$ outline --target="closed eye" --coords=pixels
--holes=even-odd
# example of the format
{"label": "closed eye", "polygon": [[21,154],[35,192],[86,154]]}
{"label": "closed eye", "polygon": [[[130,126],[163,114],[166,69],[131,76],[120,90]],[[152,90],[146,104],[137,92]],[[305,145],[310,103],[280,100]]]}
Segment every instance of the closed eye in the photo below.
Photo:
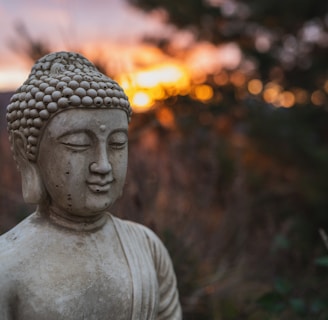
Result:
{"label": "closed eye", "polygon": [[62,142],[63,145],[69,149],[73,150],[74,151],[83,151],[87,150],[90,146],[90,144],[78,144],[68,143],[64,143]]}
{"label": "closed eye", "polygon": [[122,149],[126,147],[128,141],[127,134],[125,131],[118,131],[113,133],[112,133],[109,138],[108,143],[109,147],[113,149]]}
{"label": "closed eye", "polygon": [[75,132],[77,133],[72,133],[64,135],[59,138],[59,142],[67,148],[74,151],[84,151],[88,149],[92,145],[92,141],[88,134],[84,132]]}
{"label": "closed eye", "polygon": [[126,146],[127,142],[125,141],[123,142],[113,142],[109,143],[109,146],[113,149],[122,149]]}

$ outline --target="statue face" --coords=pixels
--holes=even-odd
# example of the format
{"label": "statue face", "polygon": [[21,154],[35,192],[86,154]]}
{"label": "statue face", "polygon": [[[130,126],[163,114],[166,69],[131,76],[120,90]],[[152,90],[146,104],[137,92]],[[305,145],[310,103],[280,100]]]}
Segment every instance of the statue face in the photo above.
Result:
{"label": "statue face", "polygon": [[128,124],[126,112],[118,109],[71,109],[58,114],[49,122],[44,131],[40,144],[37,162],[44,185],[51,199],[51,205],[74,215],[85,216],[91,216],[109,208],[121,194],[124,184],[127,167],[128,140],[127,136]]}

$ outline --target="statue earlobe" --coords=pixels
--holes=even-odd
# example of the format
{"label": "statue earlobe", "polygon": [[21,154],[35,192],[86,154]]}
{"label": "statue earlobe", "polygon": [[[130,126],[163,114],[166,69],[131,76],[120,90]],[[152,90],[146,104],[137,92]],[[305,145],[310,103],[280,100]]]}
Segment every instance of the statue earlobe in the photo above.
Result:
{"label": "statue earlobe", "polygon": [[27,144],[26,137],[19,131],[14,131],[11,135],[11,137],[14,155],[20,171],[21,172],[22,186],[22,191],[25,202],[32,204],[39,204],[43,202],[46,198],[46,193],[39,169],[36,163],[29,160],[27,156]]}

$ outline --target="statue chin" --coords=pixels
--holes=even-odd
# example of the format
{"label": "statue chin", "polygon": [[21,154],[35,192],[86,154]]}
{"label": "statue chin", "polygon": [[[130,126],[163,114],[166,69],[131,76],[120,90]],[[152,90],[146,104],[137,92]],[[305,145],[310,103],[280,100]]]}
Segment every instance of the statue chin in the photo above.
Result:
{"label": "statue chin", "polygon": [[[74,217],[95,217],[107,213],[110,208],[112,204],[110,203],[109,203],[108,199],[100,199],[94,198],[83,206],[84,207],[80,206],[78,208],[74,207],[63,207],[57,206],[53,204],[48,207],[49,208],[48,210],[56,211],[59,214],[63,216],[67,216],[68,219],[74,219]],[[73,217],[68,217],[71,216]]]}

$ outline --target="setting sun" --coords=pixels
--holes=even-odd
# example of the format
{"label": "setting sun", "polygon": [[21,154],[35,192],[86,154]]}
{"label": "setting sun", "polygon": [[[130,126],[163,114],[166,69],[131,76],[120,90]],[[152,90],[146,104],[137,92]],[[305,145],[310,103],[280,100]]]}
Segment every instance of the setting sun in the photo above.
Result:
{"label": "setting sun", "polygon": [[136,112],[142,112],[152,107],[156,101],[162,100],[170,96],[179,95],[179,94],[184,95],[189,89],[191,80],[187,68],[177,62],[171,62],[173,63],[158,64],[144,70],[135,71],[131,73],[118,76],[117,81],[121,84],[129,98]]}
{"label": "setting sun", "polygon": [[134,108],[134,111],[138,112],[142,112],[148,110],[152,105],[152,100],[150,96],[147,93],[143,92],[137,92],[130,98],[131,100],[131,102]]}

